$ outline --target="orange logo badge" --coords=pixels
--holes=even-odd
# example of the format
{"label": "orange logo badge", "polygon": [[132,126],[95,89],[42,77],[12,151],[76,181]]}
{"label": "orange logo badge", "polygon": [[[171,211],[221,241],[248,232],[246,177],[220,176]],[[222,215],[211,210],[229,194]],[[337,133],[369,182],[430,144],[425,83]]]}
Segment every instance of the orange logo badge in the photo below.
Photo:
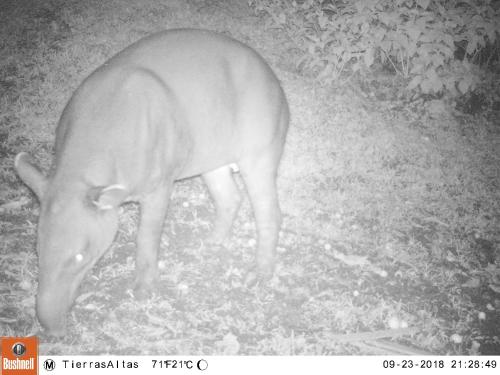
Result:
{"label": "orange logo badge", "polygon": [[0,340],[1,359],[0,370],[0,375],[38,375],[38,338],[34,336],[32,337],[1,337]]}

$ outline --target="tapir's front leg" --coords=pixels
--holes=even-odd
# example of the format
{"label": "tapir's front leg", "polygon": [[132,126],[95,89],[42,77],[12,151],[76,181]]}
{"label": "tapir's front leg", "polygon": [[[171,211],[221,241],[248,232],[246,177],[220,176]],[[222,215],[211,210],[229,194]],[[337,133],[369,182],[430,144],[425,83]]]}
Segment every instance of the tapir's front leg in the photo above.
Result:
{"label": "tapir's front leg", "polygon": [[166,214],[172,186],[170,182],[141,199],[140,204],[140,220],[137,239],[136,276],[135,293],[135,297],[139,299],[145,298],[151,290],[159,278],[158,263],[158,253],[164,221]]}

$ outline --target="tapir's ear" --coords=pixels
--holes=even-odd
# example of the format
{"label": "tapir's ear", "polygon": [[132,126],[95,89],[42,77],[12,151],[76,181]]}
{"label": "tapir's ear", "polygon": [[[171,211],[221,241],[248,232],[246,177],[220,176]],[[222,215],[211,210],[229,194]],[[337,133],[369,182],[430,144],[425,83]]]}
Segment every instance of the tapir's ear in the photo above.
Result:
{"label": "tapir's ear", "polygon": [[47,178],[43,174],[33,163],[30,156],[24,152],[20,152],[15,158],[14,164],[17,172],[22,181],[35,193],[40,201],[42,199],[46,189],[47,183]]}
{"label": "tapir's ear", "polygon": [[101,210],[107,210],[111,209],[116,208],[124,201],[127,195],[126,190],[124,186],[119,184],[115,184],[109,186],[101,187],[103,186],[90,188],[89,194],[89,198],[91,203],[96,207]]}

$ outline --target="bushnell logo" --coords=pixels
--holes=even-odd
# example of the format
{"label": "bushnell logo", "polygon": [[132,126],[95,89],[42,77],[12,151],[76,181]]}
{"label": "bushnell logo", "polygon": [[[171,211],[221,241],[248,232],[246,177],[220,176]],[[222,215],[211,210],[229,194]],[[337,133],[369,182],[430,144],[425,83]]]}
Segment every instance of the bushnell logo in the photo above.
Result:
{"label": "bushnell logo", "polygon": [[37,337],[0,337],[1,349],[1,369],[0,373],[3,375],[36,375],[38,372],[38,342]]}

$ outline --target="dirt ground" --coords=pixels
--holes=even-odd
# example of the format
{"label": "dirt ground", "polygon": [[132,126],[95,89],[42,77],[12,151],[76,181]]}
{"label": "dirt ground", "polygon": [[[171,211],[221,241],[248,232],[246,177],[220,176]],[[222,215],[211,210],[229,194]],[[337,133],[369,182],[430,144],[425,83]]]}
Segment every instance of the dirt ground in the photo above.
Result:
{"label": "dirt ground", "polygon": [[[387,72],[375,72],[370,80],[325,85],[299,71],[294,62],[297,57],[285,34],[254,13],[244,1],[140,1],[125,0],[33,1],[2,1],[0,13],[0,336],[40,335],[42,354],[257,354],[296,355],[427,353],[442,354],[500,354],[500,123],[498,114],[468,116],[442,100],[387,100],[379,93],[397,89],[401,82]],[[227,34],[255,48],[268,61],[281,81],[291,108],[291,123],[278,181],[284,220],[278,249],[279,261],[275,277],[268,283],[248,287],[243,284],[244,271],[252,261],[255,244],[254,219],[246,197],[227,247],[208,246],[204,241],[212,225],[214,210],[208,192],[199,177],[177,183],[162,239],[160,259],[161,283],[155,296],[139,303],[131,294],[134,275],[137,206],[123,206],[119,232],[113,246],[85,278],[69,319],[69,332],[64,338],[54,339],[41,333],[34,311],[37,282],[36,227],[39,210],[38,201],[14,173],[13,160],[18,151],[29,151],[47,171],[53,156],[54,131],[63,107],[81,81],[103,62],[129,44],[153,32],[178,27],[204,28]]]}

